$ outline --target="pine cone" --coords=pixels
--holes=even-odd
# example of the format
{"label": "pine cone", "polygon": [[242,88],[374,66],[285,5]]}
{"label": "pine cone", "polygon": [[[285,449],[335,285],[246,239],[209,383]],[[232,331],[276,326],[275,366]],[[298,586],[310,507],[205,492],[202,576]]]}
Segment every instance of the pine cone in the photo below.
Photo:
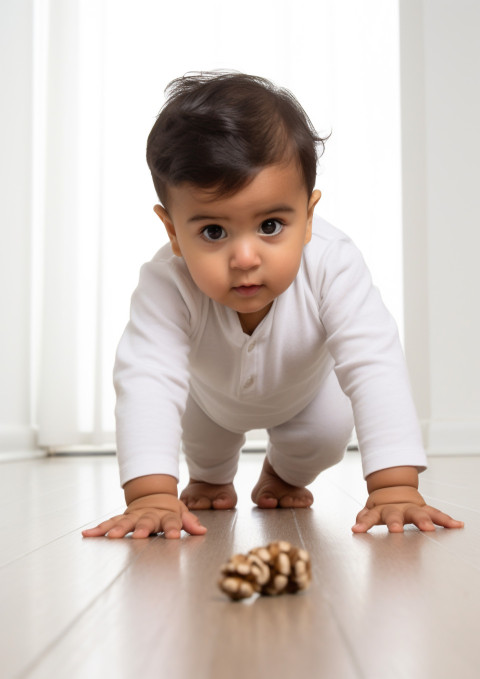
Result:
{"label": "pine cone", "polygon": [[218,583],[221,590],[227,594],[230,598],[236,600],[249,597],[256,593],[264,595],[276,595],[284,593],[293,593],[307,588],[311,581],[311,567],[309,554],[306,550],[293,547],[288,541],[276,541],[264,547],[255,548],[249,551],[247,555],[238,554],[233,556],[221,569],[222,577]]}

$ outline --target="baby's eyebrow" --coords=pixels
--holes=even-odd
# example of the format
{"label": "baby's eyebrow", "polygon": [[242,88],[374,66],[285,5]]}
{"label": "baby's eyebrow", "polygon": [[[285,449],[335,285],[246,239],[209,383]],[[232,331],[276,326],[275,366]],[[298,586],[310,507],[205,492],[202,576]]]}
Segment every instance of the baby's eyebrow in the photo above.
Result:
{"label": "baby's eyebrow", "polygon": [[273,214],[273,213],[277,213],[281,212],[284,213],[291,213],[295,212],[295,208],[289,205],[285,205],[277,205],[265,210],[263,210],[255,215],[256,218],[260,217]]}
{"label": "baby's eyebrow", "polygon": [[188,217],[187,223],[194,223],[200,221],[209,221],[213,222],[220,221],[224,221],[227,219],[224,217],[218,216],[204,215],[198,214],[200,215],[195,215],[189,218]]}
{"label": "baby's eyebrow", "polygon": [[[278,213],[291,213],[295,212],[295,208],[289,205],[282,204],[280,205],[276,205],[270,208],[264,209],[254,214],[255,219]],[[194,223],[204,221],[216,222],[219,221],[228,221],[228,217],[223,217],[219,215],[212,215],[198,214],[188,218],[187,223]]]}

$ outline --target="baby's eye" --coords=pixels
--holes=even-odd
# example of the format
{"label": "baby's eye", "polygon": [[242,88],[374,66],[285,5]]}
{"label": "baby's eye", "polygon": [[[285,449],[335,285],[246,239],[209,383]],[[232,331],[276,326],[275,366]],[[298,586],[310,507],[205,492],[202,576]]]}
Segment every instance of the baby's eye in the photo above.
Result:
{"label": "baby's eye", "polygon": [[212,242],[213,241],[217,241],[222,239],[226,237],[226,232],[224,228],[218,225],[210,225],[203,228],[201,232],[203,237],[208,241]]}
{"label": "baby's eye", "polygon": [[262,235],[268,236],[272,236],[277,235],[282,231],[284,226],[279,220],[275,219],[268,219],[263,221],[261,225],[259,230]]}

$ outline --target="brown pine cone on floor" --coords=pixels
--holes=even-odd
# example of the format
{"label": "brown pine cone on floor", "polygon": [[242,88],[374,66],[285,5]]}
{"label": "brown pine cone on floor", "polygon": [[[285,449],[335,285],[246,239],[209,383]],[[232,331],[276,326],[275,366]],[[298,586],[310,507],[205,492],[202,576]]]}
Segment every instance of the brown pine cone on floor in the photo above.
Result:
{"label": "brown pine cone on floor", "polygon": [[275,541],[264,547],[254,548],[245,555],[239,554],[233,556],[221,569],[222,576],[218,584],[221,590],[227,594],[230,598],[236,600],[251,597],[255,592],[264,595],[276,595],[284,593],[294,593],[307,588],[311,581],[311,566],[309,554],[306,550],[293,547],[288,541]]}

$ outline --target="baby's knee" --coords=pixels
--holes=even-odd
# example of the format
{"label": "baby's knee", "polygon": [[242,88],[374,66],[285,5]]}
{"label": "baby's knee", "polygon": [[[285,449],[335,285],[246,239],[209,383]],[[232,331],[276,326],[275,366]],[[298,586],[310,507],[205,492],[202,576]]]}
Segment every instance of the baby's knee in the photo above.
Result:
{"label": "baby's knee", "polygon": [[281,477],[289,483],[299,486],[306,486],[313,482],[321,472],[339,463],[343,458],[352,433],[352,427],[344,426],[340,428],[326,428],[319,432],[297,432],[297,436],[291,436],[291,431],[287,437],[280,437],[274,434],[270,438],[268,449],[268,456],[271,463]]}

